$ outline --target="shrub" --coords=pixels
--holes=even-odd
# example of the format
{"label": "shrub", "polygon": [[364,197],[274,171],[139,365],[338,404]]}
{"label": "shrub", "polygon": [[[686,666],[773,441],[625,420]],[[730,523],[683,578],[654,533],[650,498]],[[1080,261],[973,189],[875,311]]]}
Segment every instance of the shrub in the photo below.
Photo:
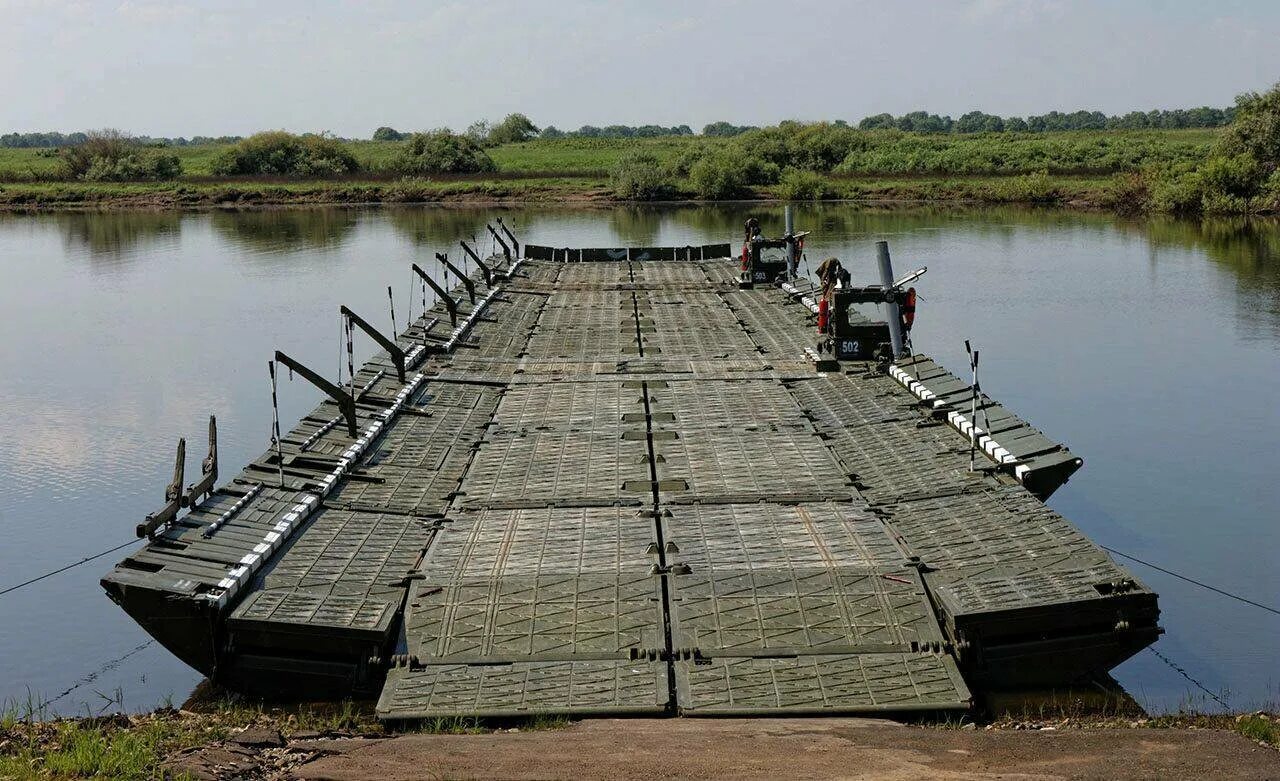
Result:
{"label": "shrub", "polygon": [[779,197],[785,200],[816,200],[825,197],[828,193],[827,180],[823,175],[816,172],[791,168],[782,173],[777,191]]}
{"label": "shrub", "polygon": [[1280,83],[1265,93],[1247,93],[1238,97],[1234,119],[1221,140],[1221,150],[1226,156],[1247,155],[1261,167],[1265,176],[1280,168]]}
{"label": "shrub", "polygon": [[610,179],[615,195],[623,200],[655,200],[667,197],[671,194],[672,188],[656,156],[643,152],[631,152],[622,157],[611,172]]}
{"label": "shrub", "polygon": [[145,147],[136,140],[116,130],[94,131],[80,144],[61,150],[60,155],[65,174],[69,177],[89,181],[166,180],[176,178],[181,172],[181,163],[176,155]]}
{"label": "shrub", "polygon": [[256,134],[219,153],[211,165],[212,172],[221,175],[269,175],[324,176],[355,172],[359,166],[355,157],[346,146],[334,138],[314,134],[297,135],[283,131],[268,131]]}
{"label": "shrub", "polygon": [[1259,162],[1245,153],[1229,157],[1219,156],[1210,157],[1200,168],[1200,177],[1206,191],[1236,198],[1249,198],[1255,196],[1261,189],[1264,178]]}
{"label": "shrub", "polygon": [[1181,214],[1198,212],[1201,208],[1204,191],[1201,176],[1195,164],[1182,164],[1158,169],[1153,172],[1150,201],[1152,208],[1158,211]]}
{"label": "shrub", "polygon": [[748,182],[743,170],[742,161],[726,149],[702,157],[691,166],[689,176],[695,192],[701,197],[714,200],[740,197],[747,192]]}
{"label": "shrub", "polygon": [[476,141],[468,136],[454,134],[445,128],[429,132],[412,134],[404,149],[392,164],[394,170],[407,175],[418,175],[440,173],[476,173],[496,170],[496,165],[492,159]]}

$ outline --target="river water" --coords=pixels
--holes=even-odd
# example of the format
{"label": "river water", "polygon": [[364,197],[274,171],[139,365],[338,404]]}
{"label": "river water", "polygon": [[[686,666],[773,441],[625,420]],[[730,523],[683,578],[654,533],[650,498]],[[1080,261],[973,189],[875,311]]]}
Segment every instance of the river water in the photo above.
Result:
{"label": "river water", "polygon": [[[1049,502],[1097,542],[1266,604],[1280,602],[1280,227],[1276,223],[1132,221],[1104,215],[1027,211],[870,211],[841,204],[797,208],[797,227],[814,231],[806,248],[809,266],[836,254],[865,282],[876,282],[873,241],[888,239],[900,274],[925,264],[915,344],[961,374],[966,338],[982,350],[983,389],[1086,459],[1086,466]],[[337,374],[340,303],[388,326],[386,285],[393,285],[401,325],[409,304],[410,266],[473,236],[487,250],[484,224],[492,209],[397,208],[284,210],[188,214],[116,213],[0,217],[0,590],[131,539],[135,523],[161,504],[178,436],[188,436],[190,470],[203,454],[206,416],[218,415],[221,456],[232,472],[267,446],[271,416],[266,362],[277,346],[311,366]],[[0,702],[45,704],[48,712],[85,713],[119,702],[135,710],[185,698],[199,677],[149,640],[100,590],[97,579],[123,555],[121,551],[0,596]],[[1162,596],[1161,654],[1235,709],[1280,702],[1280,618],[1144,567],[1127,564]],[[526,241],[562,246],[677,245],[736,240],[748,211],[762,214],[767,232],[780,232],[781,214],[744,204],[723,207],[505,210],[501,213]],[[1218,704],[1156,655],[1144,652],[1117,669],[1117,679],[1151,711]],[[291,423],[315,404],[317,392],[297,381],[281,386],[281,421]]]}

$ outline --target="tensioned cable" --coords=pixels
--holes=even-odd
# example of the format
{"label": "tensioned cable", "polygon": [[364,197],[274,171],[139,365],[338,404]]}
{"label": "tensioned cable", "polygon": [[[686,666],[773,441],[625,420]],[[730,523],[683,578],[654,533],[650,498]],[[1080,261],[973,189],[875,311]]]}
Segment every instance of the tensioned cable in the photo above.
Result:
{"label": "tensioned cable", "polygon": [[1211,698],[1217,702],[1226,710],[1230,711],[1230,706],[1220,697],[1199,681],[1194,678],[1183,668],[1175,663],[1165,655],[1158,651],[1153,646],[1148,646],[1146,650],[1148,650],[1168,666]]}
{"label": "tensioned cable", "polygon": [[135,539],[101,552],[81,559],[28,580],[0,590],[0,596],[4,595],[52,576],[89,562],[134,544],[139,540]]}
{"label": "tensioned cable", "polygon": [[1244,597],[1186,576],[1128,554],[1103,545],[1099,545],[1106,551],[1154,569],[1192,584],[1272,613],[1280,615],[1280,609]]}

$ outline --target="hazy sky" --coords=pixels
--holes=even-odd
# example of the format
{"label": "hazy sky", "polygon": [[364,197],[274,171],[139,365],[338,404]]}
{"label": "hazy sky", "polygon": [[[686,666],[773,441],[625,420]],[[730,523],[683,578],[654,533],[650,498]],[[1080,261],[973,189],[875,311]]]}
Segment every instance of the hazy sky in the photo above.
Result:
{"label": "hazy sky", "polygon": [[275,127],[365,136],[382,123],[404,130],[449,126],[459,130],[478,118],[524,111],[539,125],[702,124],[722,119],[741,124],[766,124],[787,118],[856,120],[868,114],[923,109],[955,116],[973,108],[1004,115],[1088,108],[1113,113],[1136,109],[1229,105],[1239,91],[1264,89],[1280,79],[1280,1],[1271,0],[958,0],[954,2],[789,0],[769,3],[744,0],[529,1],[287,0],[168,1],[156,0],[0,0],[0,132],[114,127],[147,135],[240,134]]}

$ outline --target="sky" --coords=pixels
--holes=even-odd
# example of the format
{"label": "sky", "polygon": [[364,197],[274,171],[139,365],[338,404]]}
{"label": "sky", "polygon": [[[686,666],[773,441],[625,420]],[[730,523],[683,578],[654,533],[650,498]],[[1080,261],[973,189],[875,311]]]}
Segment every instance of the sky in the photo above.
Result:
{"label": "sky", "polygon": [[68,0],[0,0],[0,133],[113,128],[150,136],[241,135],[271,127],[363,138],[383,124],[404,131],[441,127],[464,128],[474,120],[524,112],[538,125],[573,129],[585,124],[703,125],[716,120],[759,125],[790,119],[858,119],[873,114],[923,110],[956,116],[975,109],[1006,116],[1086,109],[1114,114],[1136,109],[1228,106],[1239,92],[1265,89],[1280,80],[1280,5],[1276,0],[790,0],[766,3],[755,0],[308,0]]}

